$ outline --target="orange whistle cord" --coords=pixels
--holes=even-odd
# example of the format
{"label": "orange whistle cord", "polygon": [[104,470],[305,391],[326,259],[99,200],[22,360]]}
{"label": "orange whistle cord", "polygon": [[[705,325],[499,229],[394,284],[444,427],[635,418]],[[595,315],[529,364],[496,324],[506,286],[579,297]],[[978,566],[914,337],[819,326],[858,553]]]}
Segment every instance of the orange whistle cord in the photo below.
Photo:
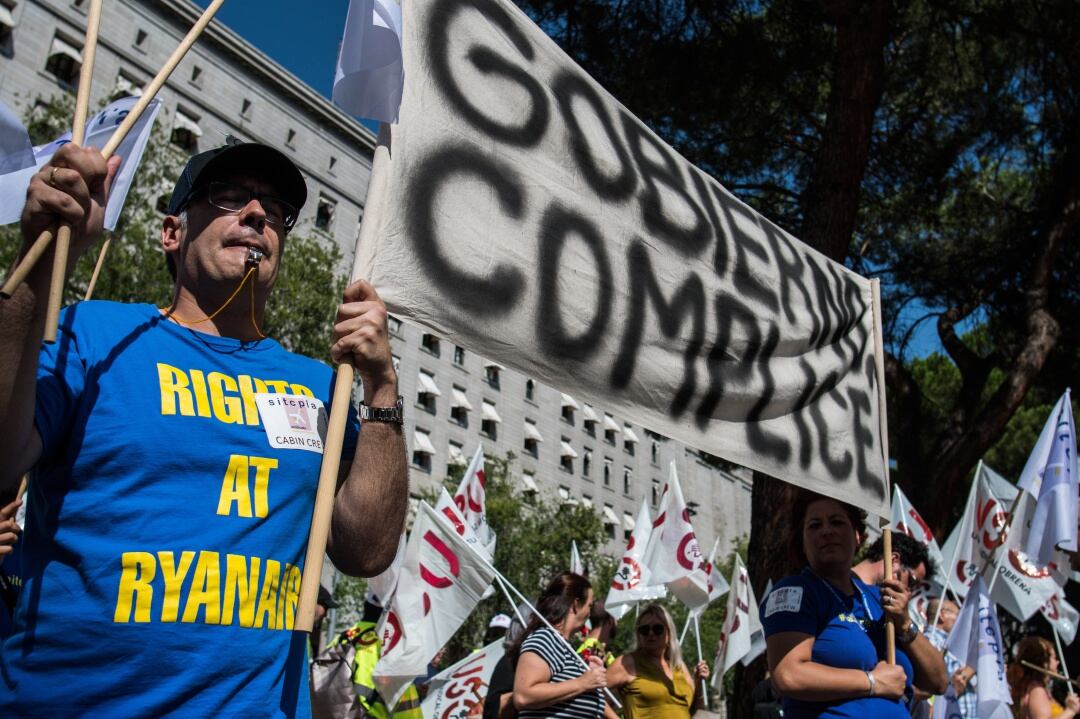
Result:
{"label": "orange whistle cord", "polygon": [[[216,311],[200,320],[187,320],[174,315],[172,308],[161,308],[169,318],[183,325],[197,325],[212,320],[233,302],[258,266],[253,266],[247,272],[236,289]],[[260,339],[266,338],[257,323],[254,312],[254,281],[249,287],[251,322],[256,333]]]}

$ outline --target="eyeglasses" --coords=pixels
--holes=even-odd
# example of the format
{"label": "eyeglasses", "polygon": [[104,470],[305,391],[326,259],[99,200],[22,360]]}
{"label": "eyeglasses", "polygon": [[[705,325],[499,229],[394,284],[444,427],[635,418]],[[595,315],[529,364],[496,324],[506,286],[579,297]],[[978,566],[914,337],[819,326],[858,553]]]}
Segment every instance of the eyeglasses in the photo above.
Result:
{"label": "eyeglasses", "polygon": [[652,635],[656,636],[660,636],[664,634],[666,630],[666,626],[663,624],[656,623],[658,624],[642,625],[637,625],[637,632],[644,636]]}
{"label": "eyeglasses", "polygon": [[291,204],[277,197],[252,190],[244,186],[223,182],[210,182],[207,187],[208,200],[213,206],[231,213],[238,213],[254,199],[259,201],[265,213],[267,221],[271,224],[288,230],[292,228],[297,218],[298,210]]}

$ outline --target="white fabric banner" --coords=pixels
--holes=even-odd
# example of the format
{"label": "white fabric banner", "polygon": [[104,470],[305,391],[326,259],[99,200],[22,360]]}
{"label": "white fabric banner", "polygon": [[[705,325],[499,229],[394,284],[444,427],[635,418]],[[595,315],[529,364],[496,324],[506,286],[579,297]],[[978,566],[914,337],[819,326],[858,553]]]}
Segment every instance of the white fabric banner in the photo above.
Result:
{"label": "white fabric banner", "polygon": [[891,510],[891,525],[894,530],[907,535],[927,547],[930,556],[937,566],[936,574],[932,577],[927,577],[943,587],[946,581],[946,562],[934,534],[899,486],[894,483]]}
{"label": "white fabric banner", "polygon": [[487,695],[491,677],[496,664],[504,654],[503,638],[501,638],[476,651],[433,677],[430,682],[427,696],[420,706],[424,719],[463,719],[471,714],[480,714],[475,711],[478,704],[481,708]]}
{"label": "white fabric banner", "polygon": [[421,502],[407,546],[398,586],[381,628],[382,654],[374,670],[374,680],[388,707],[393,708],[412,680],[426,673],[428,663],[471,613],[494,578],[492,571],[479,560],[474,552],[447,522],[426,502]]}
{"label": "white fabric banner", "polygon": [[[1008,513],[1019,490],[983,463],[979,464],[964,514],[946,543],[942,553],[951,558],[952,587],[959,597],[965,596],[975,577],[985,567],[984,579],[988,585],[996,571],[997,579],[993,581],[992,597],[1016,618],[1026,621],[1051,599],[1059,589],[1049,568],[1035,566],[1023,553],[1006,545]],[[993,554],[996,558],[993,565],[988,564]]]}
{"label": "white fabric banner", "polygon": [[684,443],[887,517],[890,505],[880,438],[870,282],[808,247],[747,206],[668,146],[574,63],[509,0],[406,0],[403,5],[405,85],[400,123],[389,128],[392,151],[377,166],[365,212],[365,241],[360,247],[355,270],[372,281],[392,312],[586,402],[597,404]]}
{"label": "white fabric banner", "polygon": [[400,0],[350,0],[335,76],[332,94],[332,100],[350,114],[382,122],[397,122],[404,80],[401,43],[402,25],[402,12]]}
{"label": "white fabric banner", "polygon": [[1080,612],[1067,601],[1063,589],[1059,588],[1058,592],[1040,609],[1041,614],[1057,631],[1064,645],[1070,645],[1075,639],[1078,625],[1080,625]]}
{"label": "white fabric banner", "polygon": [[487,547],[480,539],[466,520],[461,514],[456,502],[452,499],[444,487],[437,501],[435,508],[436,513],[449,522],[452,528],[464,542],[473,548],[488,561],[492,561],[492,554],[488,551]]}
{"label": "white fabric banner", "polygon": [[977,704],[977,714],[980,719],[1012,719],[1010,690],[1006,678],[1006,667],[1003,642],[994,602],[987,593],[981,577],[977,577],[950,634],[946,647],[962,665],[974,667],[979,681],[976,688]]}
{"label": "white fabric banner", "polygon": [[619,620],[640,602],[664,597],[667,589],[662,585],[651,585],[648,569],[644,564],[644,556],[652,530],[652,520],[645,500],[643,498],[636,520],[635,526],[628,541],[622,558],[613,578],[605,603],[605,609]]}
{"label": "white fabric banner", "polygon": [[719,546],[719,538],[716,538],[708,559],[705,563],[703,569],[708,578],[708,604],[691,609],[690,616],[700,616],[708,606],[728,592],[730,588],[728,581],[721,573],[716,565],[716,556]]}
{"label": "white fabric banner", "polygon": [[[154,120],[161,107],[161,101],[153,100],[117,149],[116,154],[123,159],[113,181],[106,207],[104,222],[105,230],[114,230],[152,130]],[[35,165],[14,173],[0,176],[0,224],[19,222],[30,180],[40,167],[46,164],[58,148],[72,139],[69,131],[52,142],[34,148]],[[101,148],[107,143],[116,127],[120,124],[137,102],[139,98],[127,97],[111,103],[87,122],[84,146],[88,147]]]}
{"label": "white fabric banner", "polygon": [[[731,589],[728,597],[727,611],[722,629],[716,658],[714,662],[713,686],[719,689],[722,684],[724,674],[738,662],[747,663],[758,654],[753,654],[755,641],[754,636],[762,631],[758,611],[758,606],[749,580],[748,571],[737,553],[731,581]],[[749,660],[743,661],[749,656]]]}
{"label": "white fabric banner", "polygon": [[483,446],[478,444],[473,456],[464,474],[461,482],[454,496],[454,501],[461,515],[479,540],[488,550],[488,556],[494,556],[496,536],[487,523],[486,506],[486,480],[484,467],[485,461]]}
{"label": "white fabric banner", "polygon": [[22,123],[6,104],[0,101],[0,175],[4,175],[24,169],[35,165],[34,149],[28,133]]}
{"label": "white fabric banner", "polygon": [[405,553],[407,540],[405,531],[403,530],[400,537],[398,546],[393,560],[390,566],[380,574],[368,579],[368,599],[383,607],[389,606],[397,585]]}
{"label": "white fabric banner", "polygon": [[709,603],[709,582],[699,544],[690,521],[688,509],[684,500],[674,461],[669,469],[669,478],[662,492],[658,517],[652,522],[652,529],[644,556],[644,563],[648,570],[650,584],[665,584],[667,589],[690,609],[703,608]]}
{"label": "white fabric banner", "polygon": [[1037,499],[1037,505],[1027,521],[1021,525],[1014,524],[1023,535],[1023,550],[1036,564],[1045,565],[1054,560],[1056,550],[1077,551],[1078,496],[1080,489],[1076,450],[1076,436],[1071,404],[1071,392],[1067,389],[1053,409],[1021,474],[1018,486]]}

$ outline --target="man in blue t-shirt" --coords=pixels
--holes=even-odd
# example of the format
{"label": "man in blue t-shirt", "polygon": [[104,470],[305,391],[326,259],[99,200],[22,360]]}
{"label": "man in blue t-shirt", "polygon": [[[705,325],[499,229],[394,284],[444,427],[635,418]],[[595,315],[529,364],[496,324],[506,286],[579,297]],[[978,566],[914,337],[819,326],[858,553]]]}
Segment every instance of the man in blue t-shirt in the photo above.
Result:
{"label": "man in blue t-shirt", "polygon": [[[0,497],[13,495],[23,473],[31,471],[21,569],[24,582],[11,634],[0,647],[0,716],[305,716],[309,714],[304,634],[292,632],[334,374],[322,363],[289,352],[262,332],[265,307],[286,247],[286,238],[307,196],[304,178],[288,157],[264,145],[233,143],[192,157],[176,184],[161,231],[161,246],[176,284],[170,307],[85,301],[62,311],[57,343],[42,345],[53,246],[9,299],[0,303]],[[327,550],[339,570],[371,577],[391,563],[407,506],[407,473],[397,381],[387,337],[387,311],[372,285],[362,280],[348,286],[338,312],[330,354],[336,363],[350,363],[363,382],[362,434],[351,411]],[[22,218],[23,256],[35,238],[61,220],[73,226],[72,262],[101,236],[104,203],[119,160],[68,144],[32,177]]]}

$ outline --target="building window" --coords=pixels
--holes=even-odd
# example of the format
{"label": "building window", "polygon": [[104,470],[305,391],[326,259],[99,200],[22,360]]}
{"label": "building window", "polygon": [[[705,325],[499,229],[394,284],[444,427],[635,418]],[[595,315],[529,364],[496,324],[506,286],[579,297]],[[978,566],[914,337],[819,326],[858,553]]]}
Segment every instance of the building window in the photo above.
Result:
{"label": "building window", "polygon": [[613,460],[610,458],[604,457],[603,480],[603,484],[606,488],[611,486],[611,477],[613,469]]}
{"label": "building window", "polygon": [[654,440],[651,443],[650,454],[651,452],[651,462],[654,466],[659,464],[659,443]]}
{"label": "building window", "polygon": [[572,497],[570,488],[564,485],[559,485],[558,492],[561,506],[566,507],[573,507],[578,505],[578,501]]}
{"label": "building window", "polygon": [[401,359],[396,355],[392,355],[392,362],[395,372],[399,371]]}
{"label": "building window", "polygon": [[424,370],[420,370],[418,377],[417,404],[426,411],[432,414],[436,414],[436,398],[442,395],[436,384],[435,379],[433,374]]}
{"label": "building window", "polygon": [[582,459],[582,475],[587,478],[590,477],[592,461],[592,453],[589,448],[585,448]]}
{"label": "building window", "polygon": [[653,479],[651,483],[651,487],[650,502],[653,507],[657,507],[660,499],[661,487],[659,480]]}
{"label": "building window", "polygon": [[72,0],[71,6],[80,12],[85,13],[86,11],[87,0]]}
{"label": "building window", "polygon": [[468,427],[468,412],[472,411],[473,407],[467,398],[464,388],[456,385],[452,387],[451,408],[450,415],[453,422],[463,427]]}
{"label": "building window", "polygon": [[440,356],[440,339],[434,335],[429,333],[422,334],[421,343],[421,347],[433,356],[438,357]]}
{"label": "building window", "polygon": [[241,117],[246,119],[250,119],[252,104],[251,100],[246,98],[242,100],[242,104],[240,113]]}
{"label": "building window", "polygon": [[462,444],[451,440],[448,443],[448,450],[447,475],[450,475],[454,467],[463,467],[467,466],[468,462],[467,458],[465,457]]}
{"label": "building window", "polygon": [[623,427],[624,447],[624,451],[631,456],[635,455],[636,450],[636,446],[639,441],[639,439],[634,431],[628,424]]}
{"label": "building window", "polygon": [[133,44],[135,48],[142,50],[146,50],[146,41],[148,38],[148,33],[142,29],[137,29]]}
{"label": "building window", "polygon": [[327,170],[331,174],[336,174],[335,169],[337,162],[337,158],[333,156],[330,156]]}
{"label": "building window", "polygon": [[0,54],[9,58],[13,57],[13,31],[15,23],[12,13],[13,8],[8,6],[8,0],[0,1]]}
{"label": "building window", "polygon": [[465,350],[462,346],[454,345],[453,364],[460,367],[463,367],[465,363]]}
{"label": "building window", "polygon": [[198,141],[202,134],[197,117],[178,108],[175,114],[170,140],[173,144],[190,153],[195,153],[198,149]]}
{"label": "building window", "polygon": [[605,503],[603,509],[602,516],[602,520],[608,539],[614,539],[615,537],[616,527],[618,523],[618,519],[614,512],[614,509],[612,505]]}
{"label": "building window", "polygon": [[524,426],[524,443],[523,447],[525,452],[535,458],[538,456],[539,444],[543,440],[542,436],[539,432],[534,421],[526,419]]}
{"label": "building window", "polygon": [[531,379],[527,379],[525,385],[525,399],[529,401],[534,401],[535,389],[535,382]]}
{"label": "building window", "polygon": [[197,65],[193,67],[192,72],[190,78],[190,82],[197,87],[201,87],[202,79],[202,68]]}
{"label": "building window", "polygon": [[485,371],[485,380],[489,386],[496,390],[500,389],[500,381],[502,366],[496,363],[490,361],[485,363],[484,369]]}
{"label": "building window", "polygon": [[598,418],[594,409],[590,405],[585,404],[582,409],[583,429],[589,436],[596,437],[596,426],[598,422]]}
{"label": "building window", "polygon": [[388,329],[389,333],[400,337],[402,330],[402,321],[396,317],[388,314]]}
{"label": "building window", "polygon": [[573,462],[578,457],[578,453],[572,448],[569,437],[561,437],[560,446],[560,469],[569,473],[574,473],[574,467]]}
{"label": "building window", "polygon": [[586,507],[590,509],[594,509],[593,496],[588,494],[583,494],[581,503]]}
{"label": "building window", "polygon": [[126,97],[139,97],[143,94],[142,82],[135,79],[130,75],[124,71],[120,71],[117,76],[116,82],[112,93],[109,98],[114,101]]}
{"label": "building window", "polygon": [[523,494],[525,501],[530,504],[535,503],[536,497],[539,491],[534,472],[525,469],[522,474]]}
{"label": "building window", "polygon": [[286,146],[292,147],[297,134],[295,130],[290,128],[287,131],[285,142]]}
{"label": "building window", "polygon": [[575,411],[581,408],[573,398],[563,392],[561,395],[561,417],[564,422],[573,425],[575,421]]}
{"label": "building window", "polygon": [[624,533],[624,537],[623,538],[628,540],[633,532],[636,525],[636,520],[631,514],[624,512],[622,517]]}
{"label": "building window", "polygon": [[629,496],[631,495],[632,481],[632,470],[629,468],[624,468],[623,475],[623,494]]}
{"label": "building window", "polygon": [[604,413],[604,441],[613,446],[616,444],[616,436],[621,430],[618,424],[611,415]]}
{"label": "building window", "polygon": [[501,419],[497,412],[494,404],[483,399],[482,404],[482,412],[481,433],[493,441],[497,440],[498,432],[498,426],[501,422]]}
{"label": "building window", "polygon": [[423,471],[430,473],[432,464],[432,458],[435,453],[434,447],[431,441],[429,432],[418,428],[414,430],[413,439],[413,445],[412,462],[413,466]]}
{"label": "building window", "polygon": [[319,196],[316,212],[315,225],[316,229],[324,231],[332,234],[334,218],[336,210],[336,203],[332,200],[324,196]]}
{"label": "building window", "polygon": [[59,82],[68,89],[76,89],[82,64],[81,50],[77,43],[66,39],[58,34],[54,36],[45,67],[46,71],[56,77]]}

